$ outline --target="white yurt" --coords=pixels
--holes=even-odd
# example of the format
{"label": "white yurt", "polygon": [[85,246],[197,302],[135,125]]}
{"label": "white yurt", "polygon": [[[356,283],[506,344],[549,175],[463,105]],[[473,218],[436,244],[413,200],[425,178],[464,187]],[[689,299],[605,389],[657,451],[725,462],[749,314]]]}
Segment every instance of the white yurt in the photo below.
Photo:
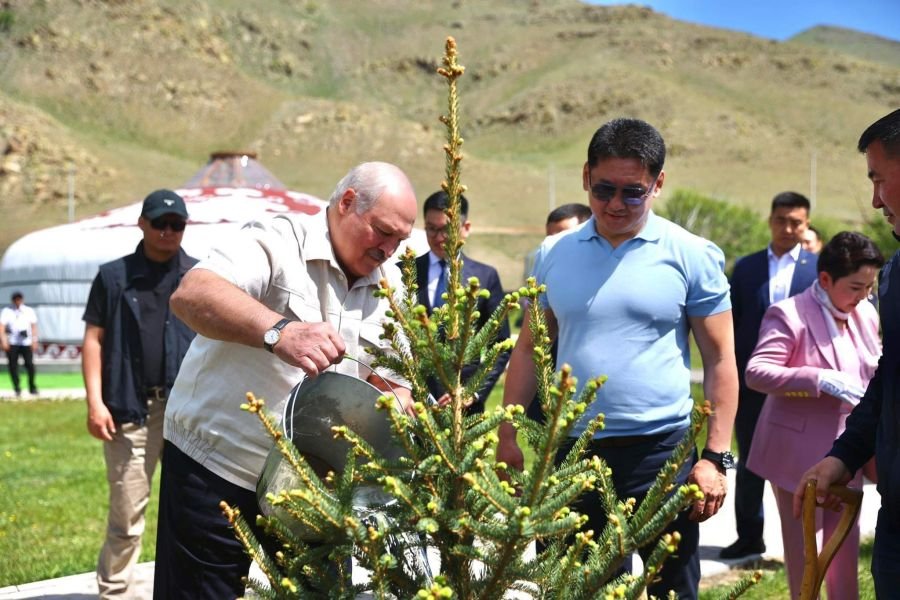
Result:
{"label": "white yurt", "polygon": [[[0,306],[16,291],[23,292],[25,303],[36,310],[40,337],[38,356],[47,359],[73,360],[79,356],[84,330],[82,316],[91,285],[100,264],[133,252],[142,237],[137,222],[142,206],[142,200],[71,223],[32,232],[17,240],[8,248],[0,262]],[[247,222],[285,213],[315,214],[326,207],[326,202],[308,194],[288,190],[249,153],[219,152],[211,155],[210,162],[183,186],[175,189],[185,200],[189,218],[182,244],[187,253],[198,258],[204,257],[212,245],[222,241]],[[416,231],[413,248],[427,249],[423,232]]]}

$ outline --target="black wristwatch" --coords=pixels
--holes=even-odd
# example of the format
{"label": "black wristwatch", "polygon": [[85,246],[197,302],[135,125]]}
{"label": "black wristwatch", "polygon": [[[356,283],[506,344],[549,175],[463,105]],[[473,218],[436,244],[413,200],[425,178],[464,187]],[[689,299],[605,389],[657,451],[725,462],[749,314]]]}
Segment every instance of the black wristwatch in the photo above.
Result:
{"label": "black wristwatch", "polygon": [[729,451],[724,451],[720,453],[714,452],[705,448],[701,453],[700,458],[708,460],[716,465],[720,471],[725,472],[726,470],[735,468],[736,464],[734,455]]}
{"label": "black wristwatch", "polygon": [[272,327],[265,332],[263,337],[263,341],[265,349],[272,353],[274,352],[274,346],[281,340],[281,331],[287,324],[291,322],[291,319],[283,318]]}

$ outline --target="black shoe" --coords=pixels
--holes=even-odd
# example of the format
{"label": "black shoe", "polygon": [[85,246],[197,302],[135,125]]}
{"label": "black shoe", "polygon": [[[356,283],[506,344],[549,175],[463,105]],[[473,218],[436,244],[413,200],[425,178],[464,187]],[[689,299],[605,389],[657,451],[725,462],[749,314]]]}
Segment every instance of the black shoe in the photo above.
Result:
{"label": "black shoe", "polygon": [[719,556],[723,559],[735,559],[757,554],[765,553],[766,547],[764,542],[761,538],[757,539],[743,539],[739,538],[736,542],[721,550]]}

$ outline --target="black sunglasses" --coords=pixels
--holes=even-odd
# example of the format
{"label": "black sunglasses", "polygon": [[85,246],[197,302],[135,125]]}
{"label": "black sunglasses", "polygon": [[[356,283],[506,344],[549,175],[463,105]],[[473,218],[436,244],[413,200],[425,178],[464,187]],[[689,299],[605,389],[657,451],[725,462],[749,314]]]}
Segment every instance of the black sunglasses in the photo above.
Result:
{"label": "black sunglasses", "polygon": [[607,202],[611,201],[621,189],[622,202],[629,206],[639,206],[644,203],[655,188],[655,183],[648,189],[638,186],[627,186],[620,188],[614,185],[602,182],[592,185],[590,172],[589,174],[589,181],[590,191],[593,197],[600,201]]}
{"label": "black sunglasses", "polygon": [[168,227],[174,232],[183,232],[186,226],[186,221],[178,219],[176,220],[166,219],[163,217],[159,217],[150,221],[150,224],[153,229],[161,231]]}

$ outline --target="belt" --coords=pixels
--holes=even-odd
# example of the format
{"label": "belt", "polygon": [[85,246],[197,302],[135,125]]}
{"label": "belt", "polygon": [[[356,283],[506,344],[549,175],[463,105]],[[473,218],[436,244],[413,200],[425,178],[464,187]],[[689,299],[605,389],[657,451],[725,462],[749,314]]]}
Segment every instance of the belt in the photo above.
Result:
{"label": "belt", "polygon": [[162,386],[153,386],[144,388],[144,392],[146,397],[153,400],[160,401],[165,401],[167,398],[167,389]]}
{"label": "belt", "polygon": [[601,448],[615,448],[633,446],[642,443],[658,439],[662,436],[658,435],[643,435],[627,436],[607,437],[593,440],[592,445]]}

